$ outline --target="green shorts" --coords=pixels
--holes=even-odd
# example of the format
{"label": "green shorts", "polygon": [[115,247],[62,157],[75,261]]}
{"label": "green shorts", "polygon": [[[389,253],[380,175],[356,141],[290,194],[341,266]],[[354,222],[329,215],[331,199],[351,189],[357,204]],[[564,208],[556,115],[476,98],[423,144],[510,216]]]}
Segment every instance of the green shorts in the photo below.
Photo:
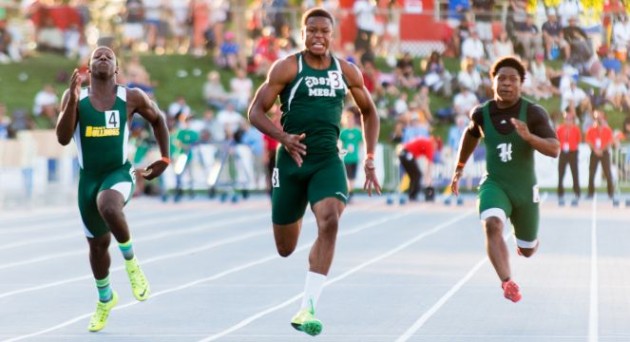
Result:
{"label": "green shorts", "polygon": [[97,196],[102,191],[110,189],[120,192],[123,196],[126,204],[132,196],[135,186],[135,170],[130,162],[128,162],[118,168],[106,173],[93,173],[81,170],[78,189],[78,204],[85,231],[86,236],[91,238],[100,236],[110,231],[110,230],[98,211],[97,204]]}
{"label": "green shorts", "polygon": [[337,154],[318,156],[320,155],[308,155],[300,168],[287,152],[282,148],[278,150],[276,164],[272,174],[272,223],[280,225],[294,223],[303,217],[307,204],[313,205],[324,198],[334,197],[346,204],[348,195],[346,173],[343,161]]}
{"label": "green shorts", "polygon": [[485,178],[479,188],[479,201],[478,205],[480,217],[482,220],[492,216],[498,217],[505,222],[508,217],[513,225],[518,246],[526,248],[533,248],[536,244],[539,222],[539,202],[538,189],[536,185],[529,187],[524,185],[518,189],[512,187],[502,186],[498,183],[488,178]]}

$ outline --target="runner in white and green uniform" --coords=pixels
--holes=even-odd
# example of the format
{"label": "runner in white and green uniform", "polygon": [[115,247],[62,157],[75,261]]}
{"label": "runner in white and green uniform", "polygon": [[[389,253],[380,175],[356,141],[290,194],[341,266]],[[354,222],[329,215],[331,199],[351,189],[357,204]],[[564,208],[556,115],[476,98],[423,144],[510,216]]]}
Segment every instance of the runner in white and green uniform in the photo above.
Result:
{"label": "runner in white and green uniform", "polygon": [[[290,322],[293,327],[310,335],[318,335],[322,329],[322,323],[315,318],[315,307],[332,262],[340,217],[344,209],[347,196],[346,178],[342,160],[338,156],[337,143],[340,131],[340,118],[346,93],[350,92],[361,112],[365,136],[366,160],[365,164],[366,178],[364,188],[369,194],[373,191],[380,192],[380,186],[375,174],[374,153],[379,131],[379,121],[374,103],[364,85],[362,76],[357,67],[332,55],[329,50],[334,30],[334,20],[330,13],[322,9],[313,9],[306,12],[302,19],[302,34],[305,50],[277,61],[270,69],[267,79],[257,91],[249,110],[249,118],[253,126],[281,143],[272,177],[272,219],[277,250],[280,255],[288,256],[295,250],[300,232],[304,213],[309,202],[317,221],[318,235],[309,256],[309,265],[304,294],[300,309]],[[281,103],[282,115],[281,119],[282,127],[277,127],[266,115],[279,97]]]}
{"label": "runner in white and green uniform", "polygon": [[517,303],[521,298],[519,287],[511,278],[511,274],[507,246],[503,238],[503,229],[509,218],[514,228],[518,254],[528,257],[534,254],[538,247],[539,198],[534,165],[534,151],[556,158],[559,153],[559,142],[549,121],[549,117],[545,109],[526,100],[521,97],[521,88],[525,75],[525,69],[518,59],[511,57],[506,57],[497,61],[493,66],[490,73],[493,80],[494,99],[475,108],[471,114],[471,123],[462,138],[458,154],[458,163],[450,186],[456,195],[459,191],[459,180],[466,162],[483,136],[486,149],[486,174],[479,188],[479,212],[486,235],[488,255],[501,281],[505,297]]}
{"label": "runner in white and green uniform", "polygon": [[118,69],[116,56],[110,48],[102,46],[94,50],[89,61],[89,87],[81,88],[82,77],[76,68],[71,77],[70,86],[64,93],[61,106],[62,110],[56,128],[58,141],[63,145],[68,145],[73,138],[77,147],[80,170],[78,198],[79,207],[90,250],[90,262],[99,297],[96,309],[87,328],[93,332],[100,331],[105,327],[109,313],[117,303],[118,295],[110,286],[109,271],[111,260],[108,250],[113,234],[125,260],[125,267],[131,284],[132,292],[137,300],[146,300],[150,294],[150,288],[133,250],[131,235],[122,209],[133,193],[136,171],[127,159],[130,120],[135,112],[151,124],[163,159],[154,162],[139,173],[143,178],[152,179],[160,175],[169,164],[169,138],[164,116],[143,91],[138,89],[129,89],[116,83]]}

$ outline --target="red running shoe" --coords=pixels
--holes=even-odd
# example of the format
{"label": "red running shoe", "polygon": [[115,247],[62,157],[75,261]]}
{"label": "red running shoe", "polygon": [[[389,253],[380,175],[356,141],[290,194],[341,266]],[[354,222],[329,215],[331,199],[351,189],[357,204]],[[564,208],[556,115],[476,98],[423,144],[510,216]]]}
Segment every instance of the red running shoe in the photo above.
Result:
{"label": "red running shoe", "polygon": [[522,298],[522,296],[519,290],[519,286],[512,280],[509,280],[502,283],[502,288],[504,291],[504,297],[516,303]]}

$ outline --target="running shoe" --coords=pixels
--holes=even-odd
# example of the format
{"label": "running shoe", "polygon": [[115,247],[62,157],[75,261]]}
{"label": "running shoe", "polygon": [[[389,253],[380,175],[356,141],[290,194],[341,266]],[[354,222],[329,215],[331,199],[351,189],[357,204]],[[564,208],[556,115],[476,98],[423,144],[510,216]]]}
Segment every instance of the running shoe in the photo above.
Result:
{"label": "running shoe", "polygon": [[92,316],[89,323],[88,330],[92,332],[96,332],[102,330],[106,325],[109,314],[113,307],[117,304],[118,300],[118,296],[116,292],[112,290],[112,298],[107,302],[103,302],[99,301],[97,304],[96,311]]}
{"label": "running shoe", "polygon": [[522,298],[522,296],[520,292],[519,287],[513,280],[509,280],[507,281],[502,283],[502,288],[504,291],[504,297],[516,303]]}
{"label": "running shoe", "polygon": [[134,296],[138,301],[143,301],[149,298],[150,292],[150,287],[148,282],[145,276],[138,263],[137,258],[134,257],[133,259],[125,261],[125,266],[131,285],[132,291]]}
{"label": "running shoe", "polygon": [[291,324],[296,330],[304,332],[309,335],[314,336],[320,334],[323,328],[322,322],[314,317],[314,310],[311,304],[311,308],[305,308],[300,310],[291,320]]}

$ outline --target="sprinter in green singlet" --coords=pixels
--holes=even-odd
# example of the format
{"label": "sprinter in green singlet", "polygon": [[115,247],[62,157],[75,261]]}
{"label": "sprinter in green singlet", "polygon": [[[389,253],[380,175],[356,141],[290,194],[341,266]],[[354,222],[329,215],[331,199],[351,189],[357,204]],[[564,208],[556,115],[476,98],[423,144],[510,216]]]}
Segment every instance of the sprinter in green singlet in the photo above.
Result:
{"label": "sprinter in green singlet", "polygon": [[476,107],[471,113],[470,125],[463,135],[458,152],[458,162],[452,179],[451,188],[454,194],[459,195],[459,180],[466,162],[482,137],[486,148],[486,173],[479,188],[479,213],[486,236],[486,243],[488,256],[500,279],[504,296],[515,303],[521,299],[520,289],[511,277],[508,248],[503,238],[503,230],[509,218],[514,228],[518,254],[527,257],[533,256],[540,244],[537,238],[539,221],[539,197],[534,164],[534,150],[554,158],[558,156],[560,151],[559,141],[549,122],[549,117],[545,109],[521,97],[521,88],[525,75],[525,69],[518,59],[509,56],[498,60],[489,71],[493,83],[494,99]]}
{"label": "sprinter in green singlet", "polygon": [[146,300],[150,293],[150,288],[134,254],[129,228],[122,210],[134,192],[136,171],[127,158],[129,133],[132,116],[137,113],[151,124],[163,159],[154,162],[145,169],[137,172],[146,179],[152,179],[160,175],[169,164],[169,137],[164,115],[141,89],[129,89],[116,83],[118,68],[116,56],[110,48],[102,46],[94,50],[89,61],[89,86],[81,88],[82,78],[76,68],[72,74],[69,88],[63,93],[61,110],[56,129],[58,142],[66,146],[73,138],[77,147],[80,172],[78,195],[79,208],[90,251],[89,257],[99,296],[97,307],[89,323],[88,330],[98,331],[104,328],[110,311],[118,302],[118,295],[110,286],[109,278],[110,256],[108,250],[112,234],[118,243],[124,259],[133,294],[138,301]]}
{"label": "sprinter in green singlet", "polygon": [[[258,89],[249,110],[249,118],[253,126],[281,143],[277,156],[277,163],[272,175],[272,216],[274,235],[278,254],[287,257],[295,250],[302,225],[302,218],[309,203],[317,221],[318,236],[310,252],[304,295],[300,309],[291,321],[291,325],[298,330],[314,336],[321,332],[322,324],[315,316],[315,308],[332,262],[340,217],[346,205],[348,193],[345,169],[337,147],[345,95],[349,92],[361,112],[365,144],[365,164],[366,180],[363,187],[371,196],[372,190],[380,194],[380,185],[375,174],[374,156],[379,130],[379,121],[375,106],[364,84],[361,73],[356,66],[334,56],[329,50],[334,30],[334,19],[330,13],[320,8],[316,8],[306,11],[302,18],[302,34],[305,50],[277,61],[273,64],[264,83]],[[266,115],[279,96],[281,107],[281,129],[273,124]]]}

